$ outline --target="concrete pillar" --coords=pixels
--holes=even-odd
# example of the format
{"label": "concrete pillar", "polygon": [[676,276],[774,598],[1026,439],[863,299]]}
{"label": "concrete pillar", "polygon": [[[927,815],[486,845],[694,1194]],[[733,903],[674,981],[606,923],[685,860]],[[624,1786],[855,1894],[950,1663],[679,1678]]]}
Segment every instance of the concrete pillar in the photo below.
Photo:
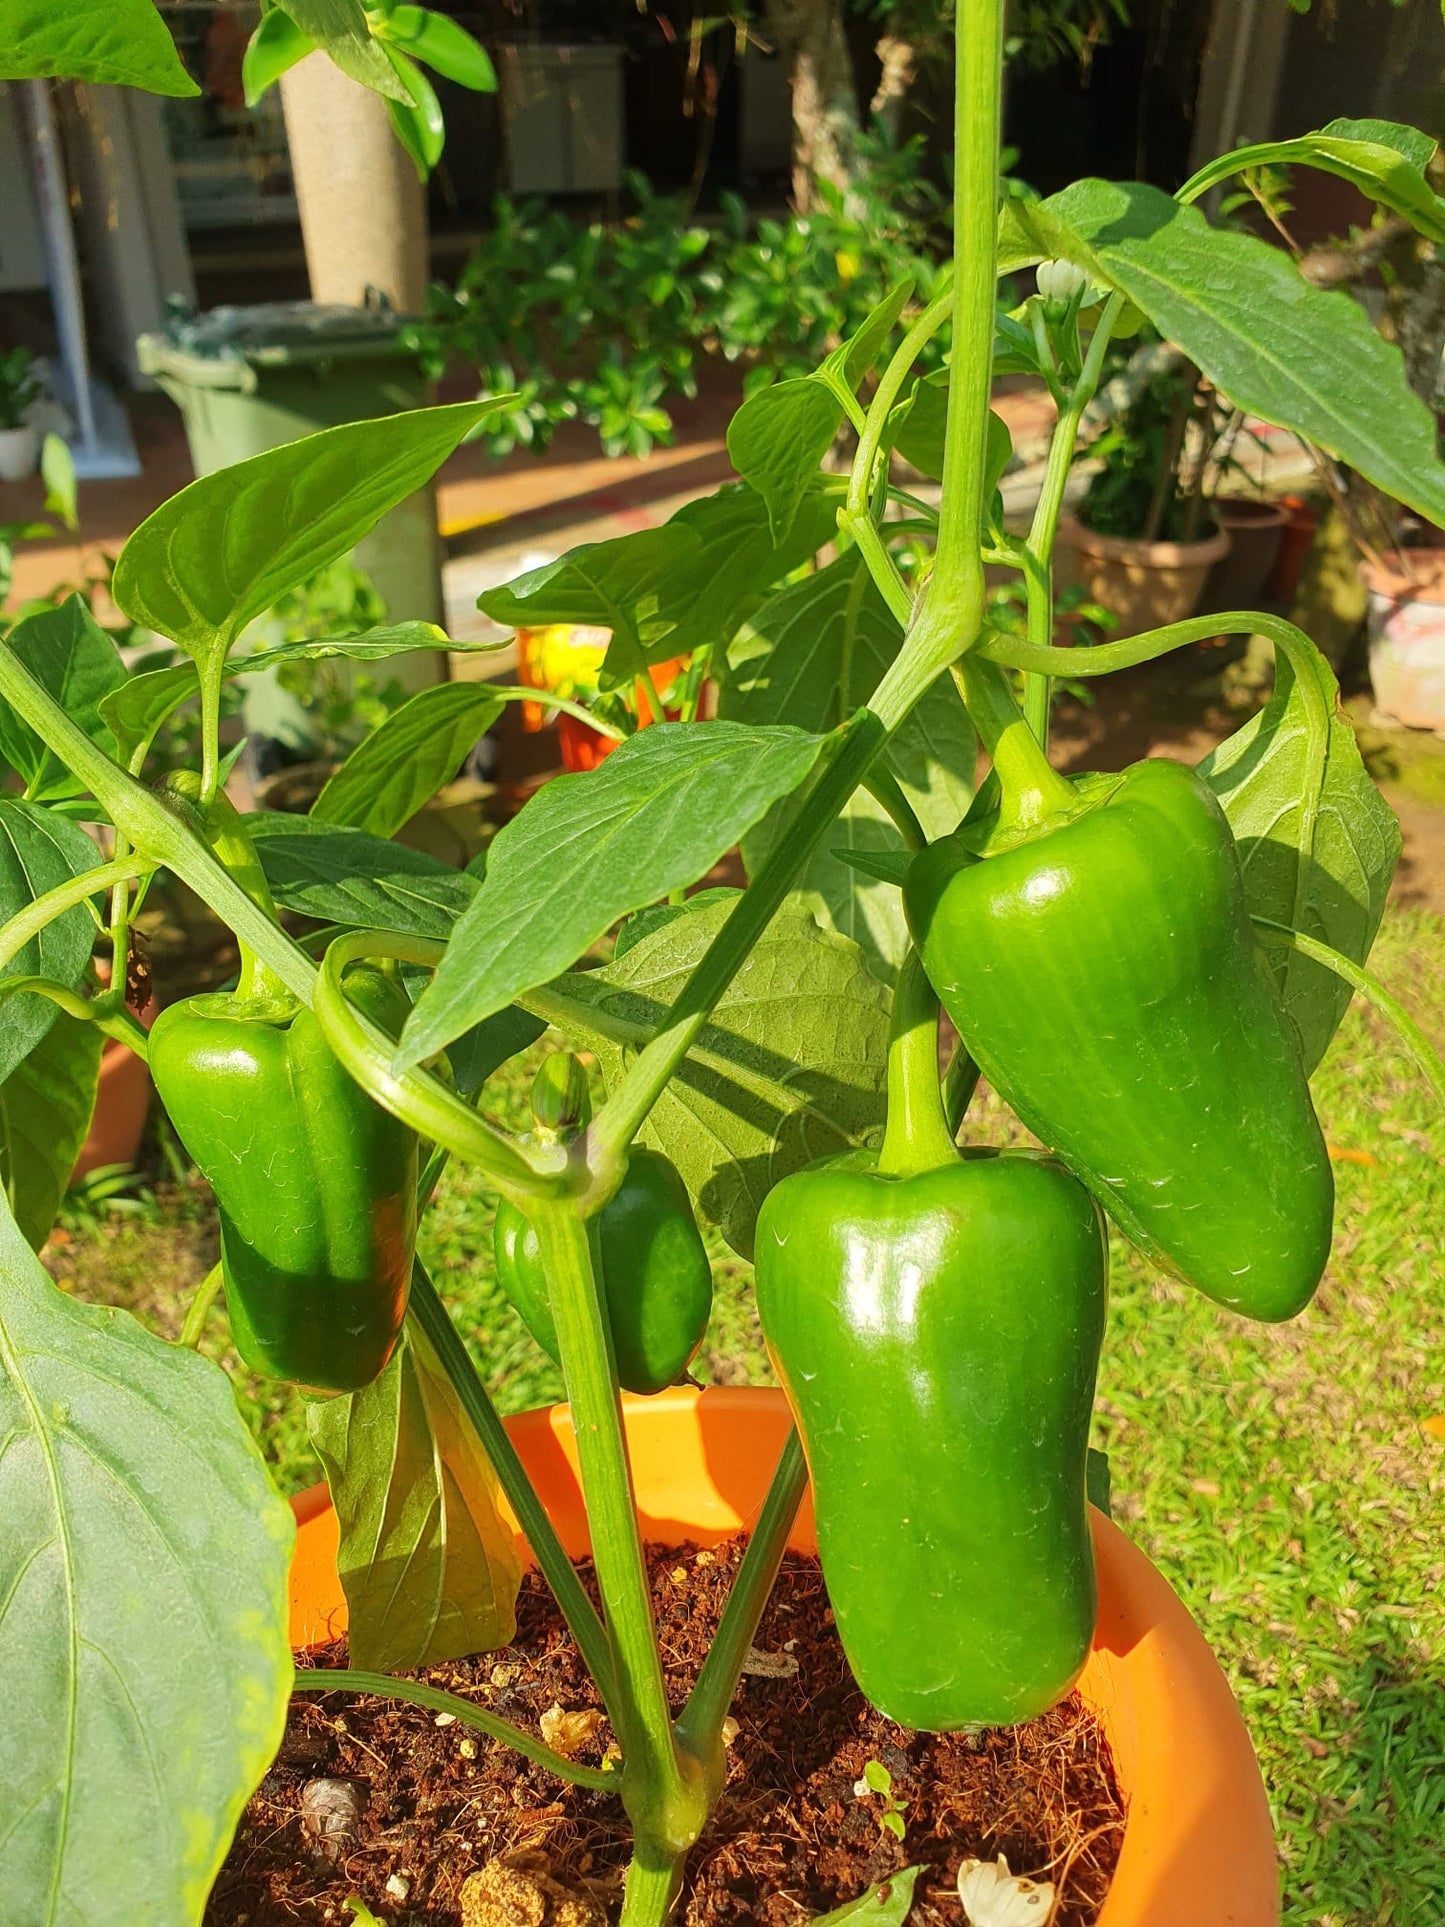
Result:
{"label": "concrete pillar", "polygon": [[428,274],[425,195],[411,160],[395,137],[383,98],[355,82],[317,51],[293,67],[280,81],[287,134],[313,301],[361,306],[368,286],[380,290],[400,313],[419,313],[424,305]]}

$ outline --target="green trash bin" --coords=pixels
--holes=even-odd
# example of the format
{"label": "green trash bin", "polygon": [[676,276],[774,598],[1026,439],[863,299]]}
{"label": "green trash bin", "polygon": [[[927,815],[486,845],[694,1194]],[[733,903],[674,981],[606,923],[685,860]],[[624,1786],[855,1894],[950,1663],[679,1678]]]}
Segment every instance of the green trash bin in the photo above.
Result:
{"label": "green trash bin", "polygon": [[[326,427],[422,407],[431,399],[429,383],[405,337],[405,322],[384,304],[359,308],[292,302],[219,307],[200,315],[177,311],[162,333],[142,335],[137,342],[138,363],[181,409],[194,468],[199,477]],[[441,621],[440,553],[433,492],[423,488],[388,513],[354,553],[385,605],[389,620]],[[304,754],[308,746],[304,711],[269,678],[248,679],[246,717],[248,735],[278,743],[290,755]],[[399,657],[390,673],[416,686],[437,679],[438,663],[426,655]],[[268,639],[263,617],[252,639],[258,646]]]}

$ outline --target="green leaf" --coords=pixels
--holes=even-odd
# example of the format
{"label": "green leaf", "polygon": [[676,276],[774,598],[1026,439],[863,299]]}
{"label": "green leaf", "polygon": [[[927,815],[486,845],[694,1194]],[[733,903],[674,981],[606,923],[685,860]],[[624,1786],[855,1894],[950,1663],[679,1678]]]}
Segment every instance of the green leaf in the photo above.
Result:
{"label": "green leaf", "polygon": [[397,45],[450,80],[478,92],[495,92],[498,84],[491,59],[479,42],[455,21],[445,15],[420,6],[405,4],[394,6],[377,29],[378,37]]}
{"label": "green leaf", "polygon": [[[750,1258],[757,1215],[769,1190],[785,1176],[820,1157],[838,1154],[875,1137],[883,1123],[890,994],[870,973],[856,945],[820,928],[806,906],[789,898],[724,993],[695,1047],[664,1091],[641,1132],[641,1141],[666,1152],[679,1169],[700,1210],[740,1255]],[[609,1086],[615,1086],[635,1048],[660,1022],[734,908],[735,900],[696,900],[600,971],[573,973],[547,988],[566,997],[570,1010],[547,1005],[554,1022],[579,1044],[595,1049]]]}
{"label": "green leaf", "polygon": [[278,812],[247,815],[246,824],[277,905],[325,922],[445,940],[477,892],[477,881],[424,853],[348,827]]}
{"label": "green leaf", "polygon": [[498,718],[504,705],[482,682],[436,684],[410,698],[357,747],[325,785],[310,812],[315,820],[352,826],[382,838],[392,838],[453,777],[477,741]]}
{"label": "green leaf", "polygon": [[352,79],[391,100],[407,100],[407,89],[388,61],[382,48],[372,40],[362,0],[284,0],[284,9],[313,43],[322,48],[337,67]]}
{"label": "green leaf", "polygon": [[40,472],[46,489],[45,513],[57,516],[71,532],[78,530],[77,499],[77,481],[73,457],[66,441],[58,433],[50,432],[43,437],[40,464]]}
{"label": "green leaf", "polygon": [[[139,747],[148,748],[161,724],[185,702],[199,695],[199,676],[195,665],[185,662],[133,676],[99,702],[100,716],[115,738],[119,759],[129,765]],[[310,661],[338,657],[366,661],[424,649],[480,650],[478,645],[452,643],[442,628],[422,620],[375,627],[353,637],[300,641],[229,659],[222,673],[227,680],[297,661]]]}
{"label": "green leaf", "polygon": [[54,1286],[0,1204],[0,1517],[0,1671],[5,1681],[5,1745],[0,1751],[4,1917],[30,1927],[121,1921],[183,1927],[198,1922],[243,1806],[282,1739],[292,1673],[288,1636],[287,1576],[294,1532],[290,1508],[275,1492],[222,1371],[193,1351],[157,1340],[127,1313],[74,1300]]}
{"label": "green leaf", "polygon": [[[827,730],[864,703],[901,646],[901,632],[856,551],[850,551],[822,571],[783,589],[760,609],[733,643],[723,668],[718,708],[720,717],[746,723],[785,722],[816,732]],[[839,850],[869,855],[900,850],[902,840],[881,806],[859,789],[811,860],[797,885],[821,922],[854,939],[888,975],[902,962],[909,940],[897,889],[839,858]],[[971,798],[976,749],[972,726],[949,678],[939,678],[912,711],[882,754],[885,765],[897,778],[930,839],[955,829]],[[784,815],[775,810],[743,838],[743,855],[750,875],[755,874],[779,835]]]}
{"label": "green leaf", "polygon": [[129,86],[172,97],[191,97],[202,91],[182,68],[169,32],[151,0],[64,0],[6,0],[0,8],[0,75],[7,79],[60,78]]}
{"label": "green leaf", "polygon": [[[0,797],[0,923],[5,922],[45,892],[99,865],[100,852],[85,831],[56,812],[16,798]],[[93,948],[97,926],[82,903],[52,921],[10,960],[0,977],[43,976],[71,990],[79,985]],[[47,998],[19,992],[0,1001],[0,1081],[4,1081],[41,1041],[57,1018],[58,1008]]]}
{"label": "green leaf", "polygon": [[827,382],[814,374],[781,381],[751,394],[733,416],[727,431],[727,451],[735,471],[759,493],[767,507],[769,525],[776,542],[786,540],[806,493],[843,422],[844,406]]}
{"label": "green leaf", "polygon": [[1221,156],[1191,178],[1178,197],[1192,203],[1218,183],[1246,169],[1280,165],[1306,165],[1338,175],[1370,199],[1404,216],[1428,239],[1445,244],[1445,202],[1430,188],[1425,171],[1437,145],[1431,137],[1410,127],[1386,121],[1336,119],[1320,131],[1291,139],[1246,145]]}
{"label": "green leaf", "polygon": [[836,858],[865,875],[887,883],[896,888],[902,888],[912,862],[912,853],[902,848],[888,848],[876,850],[839,848],[831,852]]}
{"label": "green leaf", "polygon": [[1211,229],[1200,213],[1149,186],[1086,180],[1041,203],[1006,202],[1004,224],[1007,255],[1001,273],[1049,255],[1072,260],[1098,280],[1123,290],[1166,337],[1184,351],[1237,408],[1303,436],[1433,522],[1445,524],[1445,470],[1437,456],[1434,418],[1406,383],[1399,350],[1376,332],[1363,308],[1346,293],[1311,287],[1283,251],[1249,235]]}
{"label": "green leaf", "polygon": [[1108,1517],[1112,1517],[1112,1484],[1110,1458],[1107,1452],[1090,1446],[1086,1451],[1086,1490],[1089,1503]]}
{"label": "green leaf", "polygon": [[659,528],[572,550],[555,563],[478,597],[479,606],[496,621],[519,627],[559,622],[605,626],[613,632],[601,676],[604,688],[629,682],[651,663],[726,643],[771,587],[812,556],[837,531],[832,501],[816,486],[806,493],[787,540],[775,543],[763,499],[746,485],[730,485],[685,506]]}
{"label": "green leaf", "polygon": [[248,42],[243,60],[242,77],[246,107],[254,108],[266,92],[287,71],[315,48],[315,44],[278,4],[263,14]]}
{"label": "green leaf", "polygon": [[[935,480],[942,478],[948,397],[948,372],[941,370],[916,382],[909,406],[892,443],[896,451],[917,470]],[[1004,420],[991,409],[988,418],[984,499],[986,505],[1001,481],[1013,452],[1011,434]]]}
{"label": "green leaf", "polygon": [[440,159],[445,147],[445,123],[440,103],[431,84],[419,66],[394,47],[386,46],[384,50],[390,63],[408,90],[411,98],[406,102],[388,100],[387,105],[394,131],[412,158],[420,179],[425,182]]}
{"label": "green leaf", "polygon": [[680,917],[692,914],[707,904],[718,902],[736,903],[742,892],[733,887],[717,886],[696,892],[681,903],[663,902],[647,906],[632,915],[619,929],[614,946],[614,960],[619,959],[646,937]]}
{"label": "green leaf", "polygon": [[360,1670],[397,1673],[508,1645],[515,1632],[515,1603],[522,1571],[512,1531],[500,1515],[498,1483],[436,1355],[415,1321],[408,1320],[406,1338],[382,1376],[359,1392],[309,1405],[310,1436],[322,1460],[340,1523],[338,1568],[347,1602],[351,1665]]}
{"label": "green leaf", "polygon": [[914,291],[914,281],[908,280],[893,288],[872,310],[847,343],[829,356],[825,366],[839,375],[849,388],[855,390],[877,362]]}
{"label": "green leaf", "polygon": [[911,1867],[872,1886],[855,1901],[814,1919],[814,1927],[867,1927],[903,1927],[912,1905],[914,1887],[922,1866]]}
{"label": "green leaf", "polygon": [[362,539],[389,509],[427,482],[472,427],[506,404],[507,397],[412,411],[320,431],[202,477],[162,505],[128,539],[116,564],[111,593],[126,615],[177,643],[204,668],[215,668],[245,624]]}
{"label": "green leaf", "polygon": [[[58,607],[44,608],[16,625],[8,637],[8,647],[81,729],[111,755],[115,742],[100,712],[100,701],[127,681],[127,672],[108,634],[96,623],[83,597],[76,593]],[[17,770],[34,800],[49,801],[83,794],[86,789],[9,705],[0,699],[0,754]]]}
{"label": "green leaf", "polygon": [[695,881],[709,870],[775,801],[793,792],[813,769],[824,740],[793,728],[748,729],[726,722],[655,725],[637,732],[594,770],[558,777],[540,790],[491,843],[483,884],[453,935],[441,966],[407,1022],[397,1055],[397,1065],[414,1065],[472,1025],[569,967],[620,918]]}
{"label": "green leaf", "polygon": [[[1330,714],[1327,752],[1317,786],[1309,779],[1311,748],[1308,713],[1292,668],[1277,659],[1275,691],[1268,705],[1198,764],[1199,773],[1218,796],[1238,843],[1250,912],[1312,935],[1361,965],[1373,944],[1401,846],[1399,823],[1364,768],[1352,727],[1339,704],[1338,684],[1324,657],[1315,655],[1313,681]],[[1299,1036],[1308,1071],[1317,1067],[1351,1000],[1352,990],[1323,965],[1293,952],[1271,950],[1266,954]]]}
{"label": "green leaf", "polygon": [[488,1079],[505,1063],[540,1039],[548,1028],[547,1022],[509,1005],[473,1027],[448,1047],[447,1056],[456,1090],[465,1098],[473,1099]]}
{"label": "green leaf", "polygon": [[49,1235],[87,1133],[95,1104],[103,1036],[95,1023],[59,1011],[44,1038],[0,1086],[0,1174],[20,1231],[37,1252]]}

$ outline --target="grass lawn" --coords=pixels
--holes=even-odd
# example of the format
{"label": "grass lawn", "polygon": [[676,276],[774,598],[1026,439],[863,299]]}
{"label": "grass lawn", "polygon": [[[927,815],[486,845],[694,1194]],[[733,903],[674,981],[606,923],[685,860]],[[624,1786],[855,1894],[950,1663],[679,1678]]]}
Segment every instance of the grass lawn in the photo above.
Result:
{"label": "grass lawn", "polygon": [[[1339,1162],[1335,1258],[1314,1306],[1287,1328],[1253,1327],[1166,1283],[1116,1244],[1113,1307],[1101,1382],[1097,1441],[1111,1453],[1116,1516],[1163,1570],[1198,1619],[1238,1693],[1263,1767],[1278,1826],[1288,1927],[1426,1927],[1445,1920],[1445,1447],[1421,1422],[1445,1411],[1445,1286],[1441,1258],[1445,1179],[1431,1097],[1387,1027],[1356,1003],[1316,1080],[1316,1104]],[[214,1228],[203,1199],[192,1191],[156,1210],[100,1220],[72,1211],[66,1241],[46,1252],[54,1272],[83,1296],[128,1305],[167,1336],[178,1330],[186,1296],[214,1257]],[[496,1287],[490,1253],[491,1204],[465,1170],[450,1170],[424,1228],[421,1250],[505,1411],[559,1397],[559,1375],[535,1349]],[[1445,918],[1399,909],[1389,915],[1371,965],[1437,1040],[1445,1036]],[[716,1245],[717,1301],[698,1374],[730,1382],[768,1380],[746,1266]],[[237,1396],[283,1486],[291,1491],[319,1477],[298,1395],[241,1378]],[[517,1125],[528,1075],[523,1064],[494,1080],[492,1113]],[[999,1100],[987,1096],[970,1116],[980,1139],[1011,1128]],[[224,1313],[216,1312],[205,1349],[227,1356]]]}

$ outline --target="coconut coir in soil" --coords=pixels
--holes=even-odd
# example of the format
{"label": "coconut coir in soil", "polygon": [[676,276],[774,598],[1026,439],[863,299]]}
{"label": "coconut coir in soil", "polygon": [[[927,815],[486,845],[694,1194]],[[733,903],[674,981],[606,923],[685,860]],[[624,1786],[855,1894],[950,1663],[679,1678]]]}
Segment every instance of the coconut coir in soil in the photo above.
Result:
{"label": "coconut coir in soil", "polygon": [[[911,1864],[923,1864],[910,1921],[920,1927],[963,1921],[955,1884],[960,1860],[1006,1854],[1012,1871],[1054,1881],[1061,1898],[1050,1927],[1089,1927],[1095,1920],[1122,1847],[1124,1816],[1105,1737],[1077,1696],[1024,1727],[941,1737],[909,1733],[873,1711],[854,1684],[835,1633],[816,1559],[787,1555],[732,1711],[727,1788],[705,1836],[690,1856],[677,1918],[688,1927],[797,1927]],[[279,1756],[246,1809],[205,1915],[207,1927],[277,1927],[353,1920],[344,1902],[356,1894],[390,1927],[421,1921],[456,1927],[463,1880],[494,1857],[542,1870],[616,1914],[629,1846],[616,1798],[568,1786],[466,1726],[403,1703],[340,1693],[295,1698]],[[516,1643],[501,1651],[428,1669],[421,1677],[532,1730],[557,1731],[559,1712],[595,1716],[571,1723],[576,1759],[599,1763],[612,1736],[595,1691],[539,1575],[529,1572],[520,1592]],[[679,1708],[700,1663],[744,1547],[741,1536],[710,1550],[649,1548],[654,1605],[669,1695]],[[855,1789],[869,1760],[886,1766],[907,1829],[902,1843],[881,1825],[883,1800]],[[341,1837],[318,1842],[315,1809],[337,1794],[316,1781],[341,1781]],[[313,1666],[346,1664],[342,1640],[309,1656]]]}

